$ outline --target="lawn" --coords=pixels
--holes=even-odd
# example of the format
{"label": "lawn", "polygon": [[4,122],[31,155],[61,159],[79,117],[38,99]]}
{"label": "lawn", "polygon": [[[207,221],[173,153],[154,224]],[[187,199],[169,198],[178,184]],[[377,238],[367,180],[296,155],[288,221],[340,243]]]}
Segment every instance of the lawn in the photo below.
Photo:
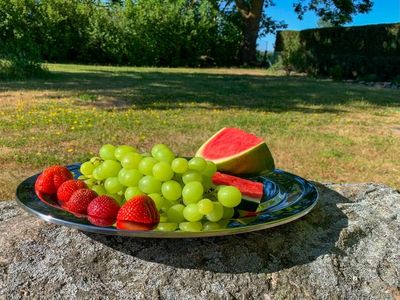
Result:
{"label": "lawn", "polygon": [[202,142],[219,129],[226,126],[240,127],[264,138],[272,151],[278,167],[316,181],[325,182],[378,182],[400,188],[400,91],[303,77],[286,77],[279,73],[262,70],[234,69],[184,69],[84,66],[51,64],[47,66],[52,74],[47,78],[18,81],[2,81],[0,85],[0,200],[13,199],[16,186],[21,180],[51,164],[66,164],[87,159],[104,143],[131,144],[147,151],[154,143],[167,143],[180,155],[191,156]]}

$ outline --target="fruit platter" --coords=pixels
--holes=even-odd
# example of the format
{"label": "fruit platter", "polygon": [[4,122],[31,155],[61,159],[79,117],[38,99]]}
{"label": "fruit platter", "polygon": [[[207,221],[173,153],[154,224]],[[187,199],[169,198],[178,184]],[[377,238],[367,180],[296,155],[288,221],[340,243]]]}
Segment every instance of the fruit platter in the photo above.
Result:
{"label": "fruit platter", "polygon": [[305,215],[317,204],[318,192],[315,186],[303,178],[275,168],[274,161],[266,143],[260,138],[237,128],[223,128],[203,144],[192,158],[180,157],[165,144],[156,144],[147,152],[142,153],[135,147],[128,145],[115,146],[107,143],[100,148],[98,154],[84,162],[65,166],[54,165],[48,167],[39,174],[27,178],[17,188],[16,194],[18,203],[27,211],[46,221],[90,232],[113,235],[162,238],[177,238],[219,236],[249,232],[281,225],[295,220]]}

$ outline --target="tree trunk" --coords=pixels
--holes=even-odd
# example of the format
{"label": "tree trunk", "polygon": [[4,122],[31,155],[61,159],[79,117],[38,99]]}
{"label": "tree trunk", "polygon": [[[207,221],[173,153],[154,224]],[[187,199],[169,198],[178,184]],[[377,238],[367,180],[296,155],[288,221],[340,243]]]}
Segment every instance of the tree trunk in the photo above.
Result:
{"label": "tree trunk", "polygon": [[256,44],[260,27],[260,23],[264,4],[264,0],[252,0],[248,2],[249,4],[246,3],[242,0],[235,0],[237,7],[242,19],[243,27],[243,39],[241,47],[241,63],[244,65],[256,65],[257,61],[256,56]]}

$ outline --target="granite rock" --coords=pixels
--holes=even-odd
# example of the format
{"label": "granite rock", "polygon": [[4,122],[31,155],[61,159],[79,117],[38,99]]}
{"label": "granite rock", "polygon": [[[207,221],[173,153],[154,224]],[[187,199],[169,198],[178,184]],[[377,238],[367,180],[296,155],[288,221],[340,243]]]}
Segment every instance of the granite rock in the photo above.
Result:
{"label": "granite rock", "polygon": [[199,239],[156,239],[128,238],[97,235],[46,223],[20,209],[14,201],[0,201],[0,299],[211,299],[400,299],[400,196],[399,192],[383,185],[373,184],[319,184],[320,201],[309,214],[297,221],[275,228],[242,235]]}

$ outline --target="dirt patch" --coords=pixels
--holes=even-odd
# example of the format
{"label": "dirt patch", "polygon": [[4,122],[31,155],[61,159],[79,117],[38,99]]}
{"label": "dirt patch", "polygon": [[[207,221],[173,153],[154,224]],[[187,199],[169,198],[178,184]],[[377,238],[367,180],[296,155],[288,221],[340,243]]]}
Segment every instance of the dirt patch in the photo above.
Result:
{"label": "dirt patch", "polygon": [[400,127],[395,127],[391,128],[392,131],[395,135],[400,137]]}

